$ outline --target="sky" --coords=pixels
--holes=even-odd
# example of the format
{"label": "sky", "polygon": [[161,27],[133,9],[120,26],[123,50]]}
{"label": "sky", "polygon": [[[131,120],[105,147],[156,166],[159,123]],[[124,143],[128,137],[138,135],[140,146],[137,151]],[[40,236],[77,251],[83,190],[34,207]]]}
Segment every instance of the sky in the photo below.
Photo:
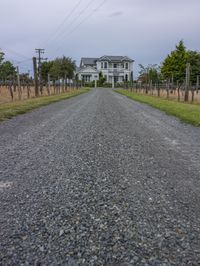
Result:
{"label": "sky", "polygon": [[29,69],[32,74],[32,57],[35,56],[35,48],[44,48],[45,52],[44,57],[50,60],[64,55],[73,58],[79,66],[81,57],[99,57],[105,55],[120,55],[127,56],[135,60],[135,75],[137,75],[139,69],[138,64],[148,65],[149,64],[160,64],[180,40],[183,39],[187,49],[200,51],[200,18],[199,14],[200,8],[200,0],[0,0],[0,48],[5,54],[5,58],[12,61],[14,64],[19,66],[21,72],[27,72]]}

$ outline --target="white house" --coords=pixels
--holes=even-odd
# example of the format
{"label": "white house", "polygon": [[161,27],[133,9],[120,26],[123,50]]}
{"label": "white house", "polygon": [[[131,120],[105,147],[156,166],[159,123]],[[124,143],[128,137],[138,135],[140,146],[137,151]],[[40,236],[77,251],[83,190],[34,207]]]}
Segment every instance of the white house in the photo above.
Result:
{"label": "white house", "polygon": [[131,59],[126,56],[106,56],[106,55],[99,58],[82,58],[80,63],[80,67],[77,71],[77,73],[79,80],[82,80],[88,82],[98,80],[100,71],[106,80],[106,82],[113,84],[113,88],[115,83],[120,83],[126,81],[132,81],[133,77],[133,64],[134,60]]}

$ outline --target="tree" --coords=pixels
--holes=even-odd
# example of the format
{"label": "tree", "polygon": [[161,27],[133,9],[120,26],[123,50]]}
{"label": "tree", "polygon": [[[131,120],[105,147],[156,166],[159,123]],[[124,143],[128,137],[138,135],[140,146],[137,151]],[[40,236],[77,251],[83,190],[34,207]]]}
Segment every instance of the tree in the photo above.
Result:
{"label": "tree", "polygon": [[2,52],[0,52],[0,65],[1,65],[4,59],[4,53]]}
{"label": "tree", "polygon": [[56,58],[53,62],[49,72],[52,79],[55,80],[61,78],[65,79],[66,78],[71,79],[74,77],[75,67],[76,67],[75,62],[71,58],[63,56],[62,58]]}
{"label": "tree", "polygon": [[0,52],[0,80],[5,80],[3,81],[13,79],[16,75],[16,71],[14,66],[13,65],[10,61],[4,61],[4,53],[2,52]]}
{"label": "tree", "polygon": [[76,67],[75,61],[68,57],[63,57],[61,60],[61,73],[63,78],[65,78],[65,77],[69,79],[72,79],[74,76],[74,74]]}
{"label": "tree", "polygon": [[160,73],[160,68],[157,64],[145,66],[141,64],[139,64],[140,69],[139,73],[139,77],[138,79],[143,83],[150,83],[148,82],[152,81],[152,83],[157,83],[159,82],[161,78]]}
{"label": "tree", "polygon": [[3,81],[13,79],[16,75],[16,70],[12,63],[10,61],[6,61],[2,63],[1,62],[0,69],[0,79],[1,79],[5,80]]}
{"label": "tree", "polygon": [[25,83],[27,84],[28,83],[32,82],[32,80],[29,76],[29,73],[21,73],[20,76],[20,80]]}
{"label": "tree", "polygon": [[106,79],[103,75],[101,71],[99,74],[99,78],[97,82],[97,85],[100,87],[102,87],[104,84],[106,80]]}
{"label": "tree", "polygon": [[184,44],[182,40],[181,40],[177,46],[176,44],[176,49],[173,51],[172,51],[170,55],[168,55],[162,64],[161,68],[161,72],[164,78],[167,79],[172,79],[173,76],[174,81],[179,81],[177,82],[183,83],[185,79],[186,63],[187,65],[188,57],[188,53]]}
{"label": "tree", "polygon": [[197,76],[200,76],[200,53],[199,53],[196,51],[188,51],[188,63],[190,63],[191,69],[190,82],[191,80],[192,84],[195,84],[197,79]]}
{"label": "tree", "polygon": [[53,65],[53,61],[46,61],[48,62],[43,62],[41,66],[41,76],[43,81],[47,82],[48,80],[48,75],[50,72],[51,68]]}

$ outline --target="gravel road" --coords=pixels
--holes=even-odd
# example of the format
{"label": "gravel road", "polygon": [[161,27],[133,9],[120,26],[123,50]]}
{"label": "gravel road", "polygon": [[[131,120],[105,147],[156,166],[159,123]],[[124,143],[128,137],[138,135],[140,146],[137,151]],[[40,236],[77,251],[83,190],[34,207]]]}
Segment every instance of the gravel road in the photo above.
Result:
{"label": "gravel road", "polygon": [[94,89],[89,93],[41,108],[0,124],[0,265],[158,265],[200,265],[200,128],[180,123],[178,120],[150,107],[133,101],[108,89]]}

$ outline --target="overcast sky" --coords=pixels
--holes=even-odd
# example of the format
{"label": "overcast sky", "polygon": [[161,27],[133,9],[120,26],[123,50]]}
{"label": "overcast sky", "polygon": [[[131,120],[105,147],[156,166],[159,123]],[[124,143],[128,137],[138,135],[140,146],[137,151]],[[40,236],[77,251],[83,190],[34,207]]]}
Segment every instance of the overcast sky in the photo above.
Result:
{"label": "overcast sky", "polygon": [[136,67],[139,63],[146,64],[159,64],[181,39],[183,39],[187,48],[200,51],[200,0],[0,0],[0,47],[6,54],[6,58],[13,61],[16,65],[18,61],[27,60],[22,63],[18,63],[22,72],[32,68],[31,59],[34,54],[34,48],[45,48],[45,56],[50,59],[63,55],[71,57],[79,64],[80,57],[99,57],[103,55],[125,55],[135,60]]}

